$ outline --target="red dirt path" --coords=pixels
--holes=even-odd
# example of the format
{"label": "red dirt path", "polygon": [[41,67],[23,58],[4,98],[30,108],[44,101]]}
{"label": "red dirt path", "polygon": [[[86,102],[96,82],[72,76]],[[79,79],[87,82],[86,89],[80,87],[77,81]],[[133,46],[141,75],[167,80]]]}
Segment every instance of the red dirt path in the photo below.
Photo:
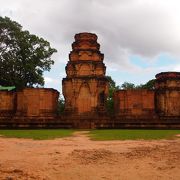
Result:
{"label": "red dirt path", "polygon": [[48,140],[38,141],[40,140],[16,139],[0,138],[0,180],[69,180],[101,180],[99,179],[108,180],[145,180],[180,180],[180,139],[172,140],[168,140],[148,141],[144,140],[132,141],[92,141],[82,132],[77,132],[74,136],[62,139]]}

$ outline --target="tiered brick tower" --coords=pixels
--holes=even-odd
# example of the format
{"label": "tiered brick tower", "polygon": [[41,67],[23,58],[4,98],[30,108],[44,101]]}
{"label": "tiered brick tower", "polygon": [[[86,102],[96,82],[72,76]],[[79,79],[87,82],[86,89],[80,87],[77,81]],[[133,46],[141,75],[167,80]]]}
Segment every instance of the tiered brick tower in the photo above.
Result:
{"label": "tiered brick tower", "polygon": [[170,117],[175,116],[179,116],[180,118],[180,72],[163,72],[156,75],[156,81],[155,85],[156,91],[156,112],[161,116],[166,116]]}
{"label": "tiered brick tower", "polygon": [[80,33],[75,35],[75,41],[72,45],[72,50],[69,55],[69,60],[66,67],[66,71],[67,77],[63,79],[62,83],[63,87],[63,93],[65,100],[65,112],[68,112],[72,114],[95,114],[101,112],[105,112],[105,108],[108,91],[108,81],[105,76],[106,68],[103,62],[104,56],[99,50],[101,46],[97,42],[97,35],[90,33]]}

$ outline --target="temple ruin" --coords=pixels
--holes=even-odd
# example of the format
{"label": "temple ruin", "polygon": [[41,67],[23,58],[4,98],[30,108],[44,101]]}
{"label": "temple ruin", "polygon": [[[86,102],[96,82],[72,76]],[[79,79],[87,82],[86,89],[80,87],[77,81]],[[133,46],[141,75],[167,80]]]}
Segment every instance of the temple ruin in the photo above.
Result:
{"label": "temple ruin", "polygon": [[69,60],[65,68],[67,76],[62,81],[63,93],[65,101],[65,111],[61,114],[57,113],[59,92],[56,90],[48,88],[26,88],[19,91],[14,90],[10,91],[6,90],[0,90],[0,128],[162,128],[172,128],[176,129],[180,128],[180,72],[162,72],[156,75],[155,89],[151,90],[144,89],[122,90],[117,90],[114,94],[114,114],[109,114],[106,109],[106,105],[109,88],[108,81],[105,75],[106,71],[106,67],[103,62],[104,56],[100,51],[100,46],[97,40],[97,35],[90,33],[80,33],[75,35],[75,40],[72,45],[72,50],[69,55]]}
{"label": "temple ruin", "polygon": [[103,62],[104,56],[99,50],[101,46],[97,42],[97,38],[96,34],[86,33],[75,34],[75,41],[72,45],[72,50],[69,55],[69,60],[66,67],[66,71],[67,77],[63,79],[62,83],[63,87],[63,93],[65,100],[65,111],[72,114],[94,114],[100,112],[104,112],[106,108],[106,101],[108,93],[108,81],[105,76],[106,68]]}
{"label": "temple ruin", "polygon": [[180,117],[180,72],[163,72],[156,75],[156,79],[155,90],[156,88],[155,95],[156,102],[155,106],[156,112],[159,116],[170,117]]}

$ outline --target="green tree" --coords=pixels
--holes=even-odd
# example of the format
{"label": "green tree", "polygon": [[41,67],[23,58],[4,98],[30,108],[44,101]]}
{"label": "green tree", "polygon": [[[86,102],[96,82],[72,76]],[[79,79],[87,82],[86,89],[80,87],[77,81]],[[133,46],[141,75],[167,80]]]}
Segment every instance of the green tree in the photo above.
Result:
{"label": "green tree", "polygon": [[147,89],[151,90],[154,89],[155,83],[155,79],[151,79],[153,80],[150,80],[146,83],[144,84],[136,85],[132,83],[126,82],[124,82],[121,86],[122,89],[127,89],[125,90],[130,89]]}
{"label": "green tree", "polygon": [[121,85],[122,90],[123,89],[127,89],[125,90],[130,89],[135,89],[136,87],[133,83],[125,82]]}
{"label": "green tree", "polygon": [[153,80],[150,80],[146,83],[143,85],[142,86],[143,89],[147,89],[152,90],[155,88],[155,79],[151,79]]}
{"label": "green tree", "polygon": [[31,34],[27,31],[22,30],[22,26],[16,22],[7,17],[4,18],[0,16],[0,86],[16,86],[16,88],[22,88],[27,86],[31,87],[34,85],[38,86],[39,85],[43,86],[44,84],[43,71],[49,71],[54,62],[51,58],[52,54],[58,51],[55,49],[50,47],[50,43],[42,38],[40,38],[35,35]]}
{"label": "green tree", "polygon": [[58,109],[57,110],[58,114],[62,114],[64,112],[65,106],[65,101],[61,95],[60,94],[58,101]]}
{"label": "green tree", "polygon": [[113,94],[116,90],[120,89],[118,85],[117,87],[115,81],[110,77],[112,76],[106,76],[107,80],[108,78],[109,84],[109,94],[107,100],[107,109],[110,114],[113,114],[114,112],[114,103]]}

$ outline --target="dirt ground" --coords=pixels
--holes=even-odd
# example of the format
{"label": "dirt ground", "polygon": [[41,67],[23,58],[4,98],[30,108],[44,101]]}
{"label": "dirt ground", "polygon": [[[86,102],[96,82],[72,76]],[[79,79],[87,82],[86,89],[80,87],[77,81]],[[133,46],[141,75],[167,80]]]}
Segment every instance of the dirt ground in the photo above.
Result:
{"label": "dirt ground", "polygon": [[84,132],[76,132],[73,137],[71,137],[60,139],[38,141],[40,140],[18,139],[13,138],[9,139],[0,137],[0,180],[35,180],[33,179],[42,180],[97,180],[101,179],[106,180],[160,180],[158,179],[167,180],[180,180],[180,138],[173,140],[155,140],[149,141],[145,140],[109,141],[91,141]]}

